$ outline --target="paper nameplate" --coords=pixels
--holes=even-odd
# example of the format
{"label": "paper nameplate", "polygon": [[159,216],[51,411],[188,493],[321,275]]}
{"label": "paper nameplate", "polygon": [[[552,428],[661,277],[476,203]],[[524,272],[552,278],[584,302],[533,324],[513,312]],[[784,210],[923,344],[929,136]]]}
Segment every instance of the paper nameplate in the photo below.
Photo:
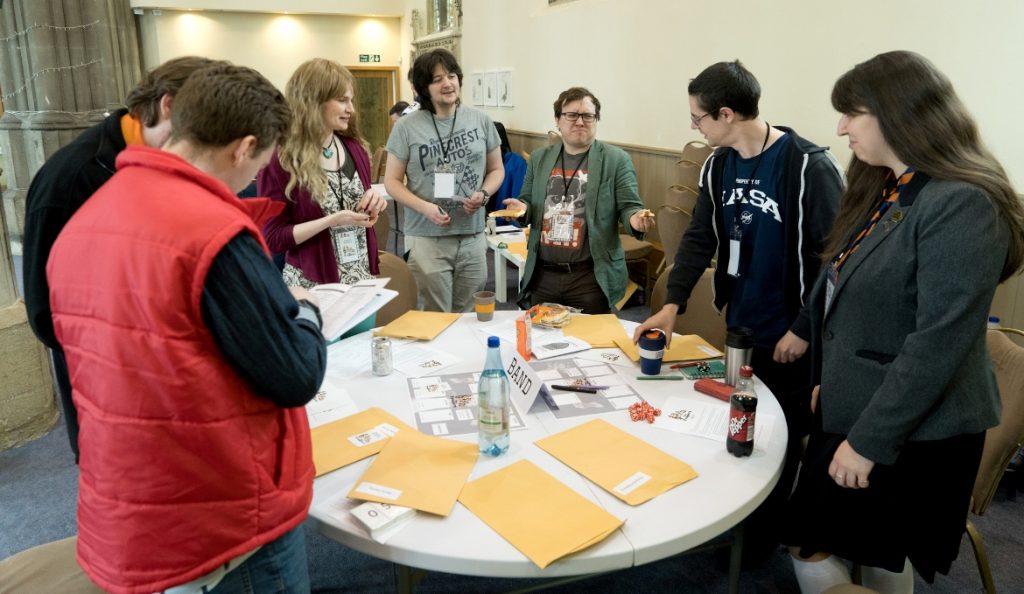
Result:
{"label": "paper nameplate", "polygon": [[517,352],[513,352],[512,356],[506,369],[510,384],[510,398],[518,410],[524,415],[528,413],[541,390],[543,382],[526,360]]}
{"label": "paper nameplate", "polygon": [[357,447],[364,447],[372,444],[378,441],[389,438],[396,434],[400,430],[396,427],[387,423],[383,423],[369,430],[349,437],[347,440]]}
{"label": "paper nameplate", "polygon": [[355,487],[354,491],[390,500],[396,500],[401,497],[402,491],[398,489],[364,481]]}

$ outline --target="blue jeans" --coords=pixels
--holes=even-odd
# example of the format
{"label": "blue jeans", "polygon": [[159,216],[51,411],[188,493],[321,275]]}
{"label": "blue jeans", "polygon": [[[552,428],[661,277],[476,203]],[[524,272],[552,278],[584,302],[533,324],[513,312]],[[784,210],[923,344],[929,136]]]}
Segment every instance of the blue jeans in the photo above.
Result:
{"label": "blue jeans", "polygon": [[311,590],[303,528],[301,524],[277,539],[264,545],[252,556],[237,568],[229,572],[209,594],[268,594],[273,593],[308,594]]}

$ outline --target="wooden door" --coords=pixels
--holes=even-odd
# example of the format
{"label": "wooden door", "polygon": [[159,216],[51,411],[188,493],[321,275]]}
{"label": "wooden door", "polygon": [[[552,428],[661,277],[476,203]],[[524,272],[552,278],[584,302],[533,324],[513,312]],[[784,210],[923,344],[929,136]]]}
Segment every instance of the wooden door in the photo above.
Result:
{"label": "wooden door", "polygon": [[391,128],[391,123],[388,112],[397,99],[396,94],[398,67],[373,67],[347,66],[356,79],[355,99],[359,130],[365,140],[369,143],[371,155],[376,148],[386,145]]}

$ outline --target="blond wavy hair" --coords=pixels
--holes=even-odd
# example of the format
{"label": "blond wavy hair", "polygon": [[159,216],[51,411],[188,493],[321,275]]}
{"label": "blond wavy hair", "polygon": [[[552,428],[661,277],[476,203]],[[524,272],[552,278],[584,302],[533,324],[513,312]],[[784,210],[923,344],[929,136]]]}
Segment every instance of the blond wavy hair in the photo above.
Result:
{"label": "blond wavy hair", "polygon": [[[323,116],[323,105],[328,101],[341,98],[348,90],[355,88],[355,80],[350,71],[336,62],[321,58],[315,58],[302,63],[292,75],[286,85],[285,94],[293,115],[292,122],[288,134],[279,151],[280,165],[291,175],[284,192],[290,200],[292,190],[297,187],[307,188],[316,202],[323,205],[328,192],[327,176],[320,165],[320,156],[323,149],[322,138],[326,131]],[[352,113],[347,130],[337,133],[355,139],[365,146],[365,142],[359,135],[356,114]]]}

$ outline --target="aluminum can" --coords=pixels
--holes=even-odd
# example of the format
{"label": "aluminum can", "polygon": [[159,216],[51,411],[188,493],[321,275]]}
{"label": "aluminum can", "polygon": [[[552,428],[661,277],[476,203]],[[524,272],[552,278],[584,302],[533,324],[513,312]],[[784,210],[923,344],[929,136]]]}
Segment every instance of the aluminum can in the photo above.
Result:
{"label": "aluminum can", "polygon": [[393,370],[392,347],[390,338],[383,336],[372,337],[371,351],[372,367],[372,374],[379,376],[385,376],[390,374]]}

